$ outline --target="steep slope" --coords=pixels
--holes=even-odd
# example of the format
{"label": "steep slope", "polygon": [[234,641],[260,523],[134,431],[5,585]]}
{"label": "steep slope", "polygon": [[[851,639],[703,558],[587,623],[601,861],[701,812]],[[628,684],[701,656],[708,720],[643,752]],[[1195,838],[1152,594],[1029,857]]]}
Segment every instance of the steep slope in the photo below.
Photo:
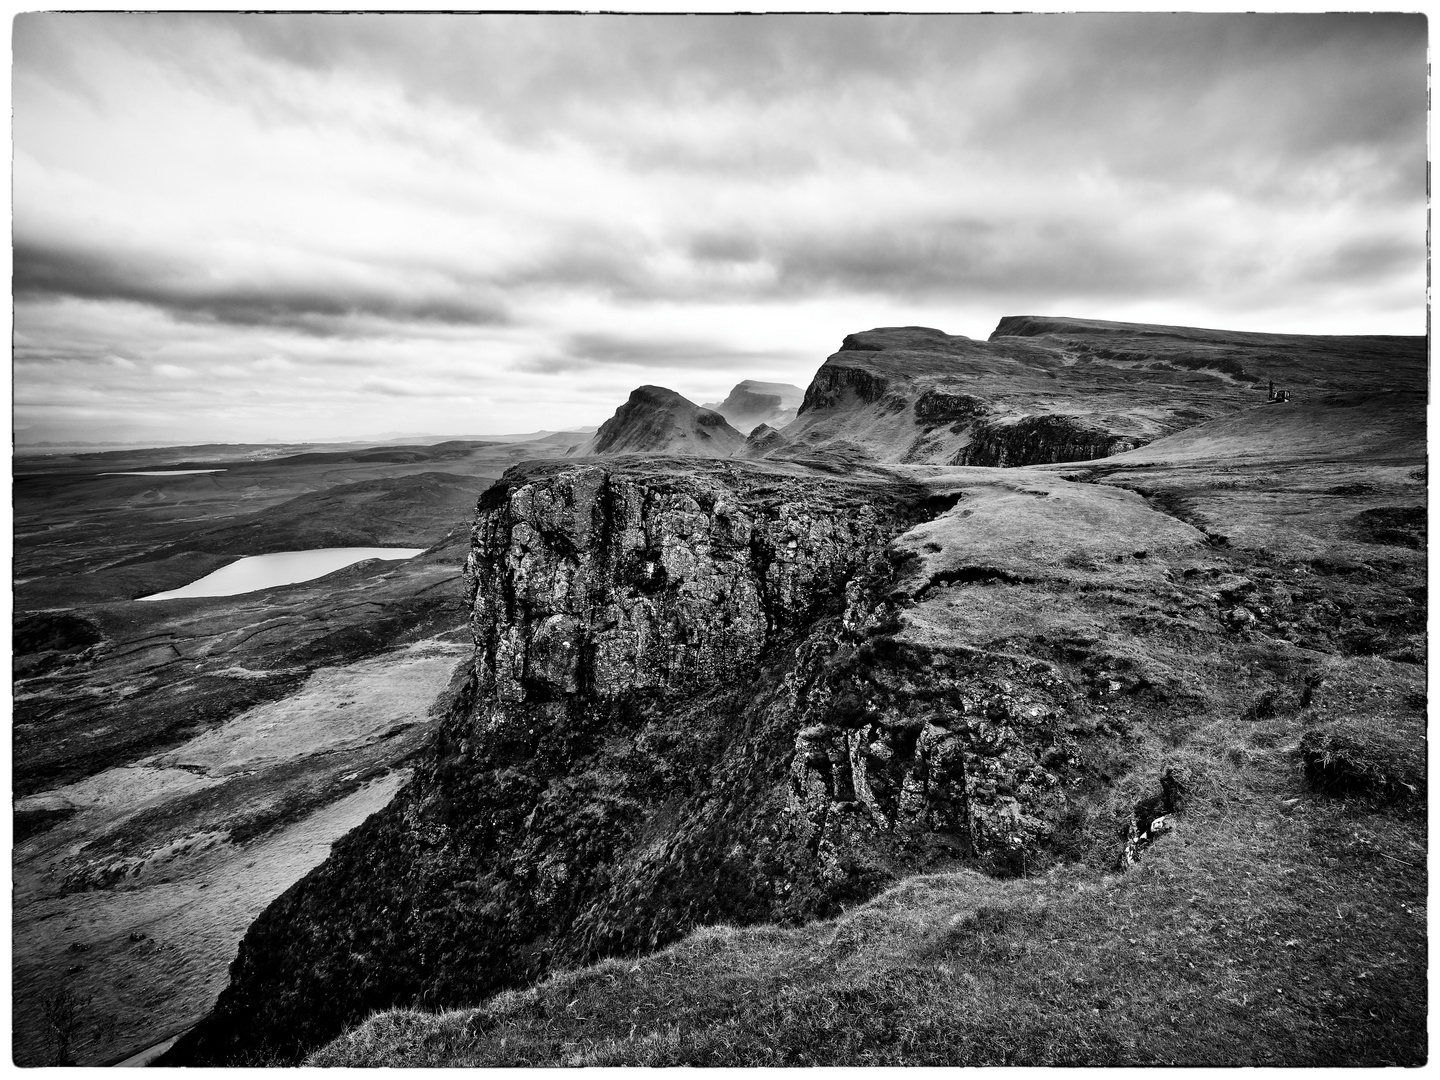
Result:
{"label": "steep slope", "polygon": [[721,415],[696,405],[677,393],[666,388],[648,385],[637,388],[609,420],[602,424],[593,437],[568,451],[573,456],[589,456],[634,453],[663,454],[681,457],[728,457],[744,446],[745,437],[729,425]]}
{"label": "steep slope", "polygon": [[723,402],[706,404],[701,407],[720,413],[738,431],[748,434],[763,423],[778,430],[794,420],[804,396],[804,390],[791,384],[744,380],[735,386]]}
{"label": "steep slope", "polygon": [[850,460],[1009,466],[1092,459],[1123,452],[1188,427],[1265,402],[1272,381],[1302,403],[1321,391],[1424,389],[1424,339],[1383,337],[1314,337],[1244,333],[1053,318],[1006,317],[988,342],[981,342],[922,327],[886,328],[850,335],[814,376],[796,422],[784,431],[791,444],[772,455],[799,460],[813,453],[843,455]]}

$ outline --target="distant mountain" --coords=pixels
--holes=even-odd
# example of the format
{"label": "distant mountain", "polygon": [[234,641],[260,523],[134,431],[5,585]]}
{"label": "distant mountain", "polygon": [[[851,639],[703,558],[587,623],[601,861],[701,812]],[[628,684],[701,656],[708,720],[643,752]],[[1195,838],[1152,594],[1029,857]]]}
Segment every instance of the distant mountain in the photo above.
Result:
{"label": "distant mountain", "polygon": [[763,457],[773,451],[777,450],[786,445],[788,441],[782,433],[766,424],[762,423],[754,428],[748,436],[743,452],[743,456],[751,458]]}
{"label": "distant mountain", "polygon": [[601,425],[593,438],[569,452],[578,455],[600,455],[630,453],[662,454],[691,457],[729,457],[745,445],[745,436],[730,425],[721,414],[696,405],[673,390],[649,385],[636,388],[610,420]]}
{"label": "distant mountain", "polygon": [[494,442],[508,443],[531,442],[564,443],[568,441],[575,443],[582,442],[597,430],[597,425],[583,425],[562,431],[546,429],[524,433],[492,434],[474,437]]}
{"label": "distant mountain", "polygon": [[723,416],[729,424],[746,435],[763,423],[778,430],[794,420],[804,397],[804,391],[793,384],[744,380],[735,386],[723,402],[703,404],[702,408],[714,411]]}
{"label": "distant mountain", "polygon": [[1010,466],[1096,459],[1127,451],[1181,430],[1264,403],[1269,385],[1314,395],[1338,389],[1392,390],[1424,387],[1424,371],[1414,363],[1412,340],[1386,337],[1329,337],[1252,333],[1053,317],[1016,316],[1003,318],[987,342],[922,327],[885,327],[848,335],[815,374],[795,422],[785,429],[786,444],[767,452],[768,457],[807,459],[817,454],[857,461],[959,465]]}

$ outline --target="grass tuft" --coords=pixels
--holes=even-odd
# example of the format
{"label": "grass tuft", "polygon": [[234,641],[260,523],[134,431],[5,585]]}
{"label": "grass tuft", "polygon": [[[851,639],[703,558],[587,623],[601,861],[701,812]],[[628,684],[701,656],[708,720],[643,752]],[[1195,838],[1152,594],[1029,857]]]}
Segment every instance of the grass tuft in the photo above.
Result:
{"label": "grass tuft", "polygon": [[1366,797],[1386,802],[1423,801],[1426,789],[1424,745],[1370,723],[1352,721],[1334,724],[1326,729],[1306,731],[1300,742],[1299,751],[1304,775],[1313,790],[1334,797]]}

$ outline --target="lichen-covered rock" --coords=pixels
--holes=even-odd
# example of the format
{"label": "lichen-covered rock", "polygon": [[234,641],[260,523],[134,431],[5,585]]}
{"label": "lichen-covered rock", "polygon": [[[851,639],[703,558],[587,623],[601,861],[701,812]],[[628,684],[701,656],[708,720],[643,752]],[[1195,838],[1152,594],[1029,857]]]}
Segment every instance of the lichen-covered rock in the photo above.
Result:
{"label": "lichen-covered rock", "polygon": [[893,639],[872,640],[855,651],[849,662],[833,665],[829,679],[814,687],[803,705],[793,764],[791,807],[801,836],[814,845],[822,862],[841,863],[878,843],[916,852],[943,850],[958,856],[1037,849],[1052,838],[1067,804],[1062,780],[1080,765],[1080,747],[1066,730],[1073,726],[1077,693],[1050,663],[959,646],[941,649]]}
{"label": "lichen-covered rock", "polygon": [[646,477],[590,466],[508,484],[476,522],[466,576],[482,695],[493,693],[495,707],[580,695],[596,703],[639,689],[676,690],[725,678],[753,663],[776,635],[791,633],[897,530],[897,508],[848,496],[836,502],[815,485],[783,480],[758,502],[739,496],[724,472]]}

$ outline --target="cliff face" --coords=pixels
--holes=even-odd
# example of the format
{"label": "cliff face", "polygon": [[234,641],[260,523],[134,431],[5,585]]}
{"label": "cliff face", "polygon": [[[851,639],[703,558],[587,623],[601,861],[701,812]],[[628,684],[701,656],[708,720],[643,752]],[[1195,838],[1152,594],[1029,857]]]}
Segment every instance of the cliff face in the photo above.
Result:
{"label": "cliff face", "polygon": [[602,425],[591,439],[571,450],[570,454],[583,456],[628,453],[663,454],[686,457],[728,457],[744,445],[745,437],[729,425],[720,414],[702,408],[668,388],[647,385],[637,388],[611,418]]}
{"label": "cliff face", "polygon": [[[848,336],[810,382],[796,422],[785,431],[789,445],[770,451],[771,457],[799,459],[840,452],[853,460],[905,463],[1020,465],[1098,457],[1140,445],[1178,423],[1166,421],[1163,406],[1138,411],[1112,395],[1119,389],[1097,384],[1090,365],[1079,379],[1073,354],[1046,341],[1011,339],[983,342],[922,327],[882,328]],[[1113,371],[1103,371],[1099,383],[1118,382]],[[1225,386],[1220,397],[1234,392]]]}
{"label": "cliff face", "polygon": [[899,509],[856,502],[851,494],[779,476],[772,494],[755,495],[757,472],[736,466],[690,475],[626,474],[595,466],[546,473],[486,492],[467,565],[480,687],[494,710],[551,706],[571,701],[599,704],[636,691],[678,689],[727,677],[756,661],[771,641],[806,625],[821,604],[897,530]]}

